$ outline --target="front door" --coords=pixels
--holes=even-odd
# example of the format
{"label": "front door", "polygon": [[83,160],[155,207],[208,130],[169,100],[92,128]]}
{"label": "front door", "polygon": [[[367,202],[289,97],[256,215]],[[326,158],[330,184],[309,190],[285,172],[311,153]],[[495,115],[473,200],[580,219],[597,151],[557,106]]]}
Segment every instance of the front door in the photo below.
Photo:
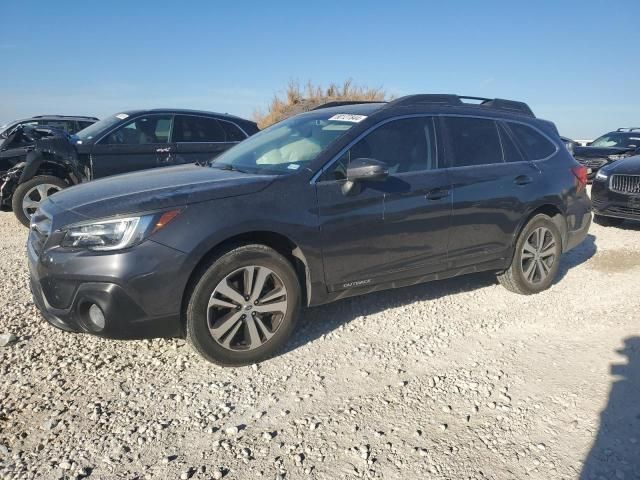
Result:
{"label": "front door", "polygon": [[[439,168],[434,118],[421,116],[393,120],[383,123],[354,144],[324,173],[317,185],[317,191],[326,280],[330,290],[338,290],[414,277],[446,268],[448,232],[451,209],[450,186],[446,170]],[[389,176],[383,182],[363,182],[353,193],[345,195],[342,190],[349,162],[358,158],[370,158],[384,162],[388,166]]]}
{"label": "front door", "polygon": [[169,143],[172,125],[172,114],[157,114],[138,117],[111,132],[96,143],[91,150],[91,157],[93,178],[99,178],[117,174],[171,165],[175,164],[175,145]]}

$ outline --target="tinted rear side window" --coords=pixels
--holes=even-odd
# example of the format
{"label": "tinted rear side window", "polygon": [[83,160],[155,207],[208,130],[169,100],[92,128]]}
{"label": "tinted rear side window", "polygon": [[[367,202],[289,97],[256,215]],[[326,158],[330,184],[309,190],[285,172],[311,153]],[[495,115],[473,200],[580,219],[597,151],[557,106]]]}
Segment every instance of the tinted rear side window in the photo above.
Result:
{"label": "tinted rear side window", "polygon": [[492,120],[469,117],[445,117],[445,122],[449,138],[449,147],[452,159],[452,166],[456,167],[503,163],[503,153],[496,123]]}
{"label": "tinted rear side window", "polygon": [[498,125],[501,139],[504,157],[506,162],[519,162],[525,160],[522,154],[517,147],[511,137],[504,125],[500,123]]}
{"label": "tinted rear side window", "polygon": [[528,160],[538,160],[546,158],[556,152],[556,146],[545,137],[534,129],[526,125],[509,122],[508,124],[521,148],[524,152]]}
{"label": "tinted rear side window", "polygon": [[226,142],[239,142],[245,139],[246,135],[233,123],[220,120],[220,124],[225,132],[226,136]]}
{"label": "tinted rear side window", "polygon": [[213,118],[198,117],[194,116],[176,115],[175,120],[173,142],[226,142],[226,134],[219,122]]}

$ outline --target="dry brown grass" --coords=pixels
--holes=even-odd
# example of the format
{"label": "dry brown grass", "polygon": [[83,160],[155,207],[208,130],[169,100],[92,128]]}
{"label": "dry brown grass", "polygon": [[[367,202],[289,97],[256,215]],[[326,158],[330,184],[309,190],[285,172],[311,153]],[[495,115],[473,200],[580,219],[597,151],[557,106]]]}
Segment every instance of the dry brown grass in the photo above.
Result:
{"label": "dry brown grass", "polygon": [[308,111],[324,103],[335,101],[384,101],[388,96],[382,88],[370,88],[356,85],[349,79],[340,84],[332,83],[325,88],[320,85],[315,85],[309,81],[303,89],[297,81],[290,82],[283,97],[275,95],[266,111],[256,110],[253,116],[258,125],[262,129],[296,114]]}

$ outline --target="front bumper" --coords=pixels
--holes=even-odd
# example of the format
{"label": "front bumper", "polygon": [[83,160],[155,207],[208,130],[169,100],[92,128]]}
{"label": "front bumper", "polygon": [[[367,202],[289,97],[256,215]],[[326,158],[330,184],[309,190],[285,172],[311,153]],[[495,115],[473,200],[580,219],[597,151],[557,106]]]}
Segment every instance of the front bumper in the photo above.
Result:
{"label": "front bumper", "polygon": [[577,161],[588,169],[588,173],[587,176],[589,181],[593,181],[597,173],[600,169],[605,166],[611,162],[608,158],[600,157],[587,157],[589,158],[581,157],[575,157]]}
{"label": "front bumper", "polygon": [[[35,305],[50,324],[63,330],[74,332],[84,332],[108,338],[128,339],[181,336],[182,332],[180,318],[182,295],[188,278],[180,270],[184,257],[182,253],[149,240],[129,250],[105,255],[94,252],[65,250],[55,247],[39,255],[30,237],[28,252],[31,288]],[[105,324],[104,329],[98,329],[89,321],[88,310],[92,304],[98,305],[104,314]]]}
{"label": "front bumper", "polygon": [[592,202],[594,213],[602,216],[620,218],[630,220],[640,221],[640,195],[618,193],[613,191],[608,188],[608,180],[606,181],[594,181],[592,189]]}

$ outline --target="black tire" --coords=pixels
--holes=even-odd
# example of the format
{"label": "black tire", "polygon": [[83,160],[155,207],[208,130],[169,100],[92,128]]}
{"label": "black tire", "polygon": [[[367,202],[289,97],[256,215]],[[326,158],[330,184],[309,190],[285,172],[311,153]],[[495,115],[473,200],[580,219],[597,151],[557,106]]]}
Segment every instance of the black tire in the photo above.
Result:
{"label": "black tire", "polygon": [[61,189],[68,187],[68,184],[60,178],[48,175],[40,175],[42,176],[37,176],[19,185],[15,190],[12,196],[12,209],[17,219],[24,225],[28,227],[30,223],[30,216],[27,216],[23,210],[23,203],[25,196],[29,192],[35,187],[47,184],[52,185]]}
{"label": "black tire", "polygon": [[[301,298],[301,290],[298,278],[294,269],[290,262],[276,251],[264,245],[251,244],[232,248],[215,259],[197,280],[189,296],[185,314],[186,320],[186,337],[191,346],[206,359],[221,366],[241,366],[263,361],[273,356],[283,347],[293,331],[300,310]],[[286,293],[286,313],[278,315],[277,327],[259,347],[245,350],[233,350],[224,346],[214,338],[209,326],[211,308],[209,303],[215,290],[223,281],[244,268],[252,266],[267,269],[276,275]],[[241,323],[239,334],[247,336],[249,327],[245,323],[252,318],[241,320],[234,324]],[[242,308],[238,307],[236,312],[241,313],[251,305],[246,305]],[[231,333],[227,339],[235,334]],[[230,310],[231,314],[236,310]]]}
{"label": "black tire", "polygon": [[599,225],[607,227],[613,227],[620,226],[624,221],[624,219],[615,217],[610,217],[599,215],[594,215],[594,222]]}
{"label": "black tire", "polygon": [[[499,283],[509,290],[518,294],[529,295],[538,293],[549,288],[557,276],[562,248],[562,238],[558,228],[551,218],[543,214],[538,214],[527,223],[519,235],[515,248],[511,265],[507,270],[497,276]],[[550,255],[541,260],[548,269],[544,278],[539,273],[542,266],[533,265],[533,282],[526,276],[532,261],[535,265],[537,257],[526,258],[524,250],[525,244],[536,231],[544,231],[553,236],[554,248],[544,249],[545,254],[552,251],[553,259]],[[546,237],[542,241],[543,245],[551,245],[545,239],[550,237]],[[528,257],[532,253],[526,253]]]}

